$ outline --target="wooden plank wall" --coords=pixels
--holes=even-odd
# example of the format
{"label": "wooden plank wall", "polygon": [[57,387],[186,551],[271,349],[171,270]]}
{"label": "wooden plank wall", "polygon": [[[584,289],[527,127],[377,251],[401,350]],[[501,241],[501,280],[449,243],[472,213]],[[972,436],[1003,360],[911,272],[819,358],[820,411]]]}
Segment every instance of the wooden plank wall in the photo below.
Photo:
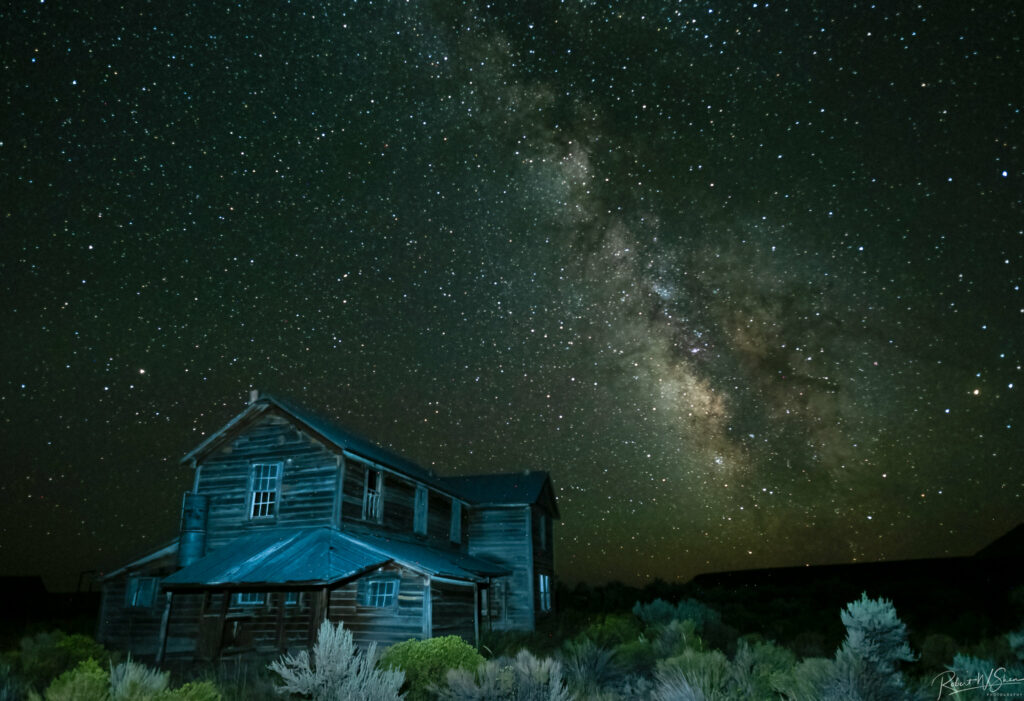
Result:
{"label": "wooden plank wall", "polygon": [[[332,520],[333,498],[337,467],[335,455],[324,446],[301,433],[287,419],[275,414],[268,414],[261,417],[219,453],[210,457],[202,464],[198,488],[200,492],[211,496],[208,527],[208,549],[213,549],[256,528],[263,527],[303,527],[330,524]],[[275,518],[249,519],[250,469],[254,462],[283,463],[282,479],[278,512]]]}
{"label": "wooden plank wall", "polygon": [[343,622],[346,629],[351,630],[355,642],[362,647],[374,641],[381,645],[389,645],[412,638],[422,638],[424,593],[426,582],[425,576],[394,566],[386,566],[382,571],[399,573],[400,579],[397,605],[389,610],[359,605],[357,597],[358,581],[353,581],[331,590],[328,614],[330,620]]}
{"label": "wooden plank wall", "polygon": [[[538,574],[546,574],[550,576],[551,598],[552,607],[550,614],[555,611],[554,591],[555,587],[554,568],[553,535],[551,531],[552,521],[545,510],[539,506],[535,505],[531,507],[533,523],[532,533],[533,565],[534,572],[531,585],[534,593],[534,606],[538,617],[549,615],[542,612],[541,607]],[[546,520],[545,527],[541,527],[540,523],[542,519]],[[544,542],[540,541],[542,533],[546,534]]]}
{"label": "wooden plank wall", "polygon": [[431,586],[432,636],[437,637],[449,635],[458,635],[472,645],[475,645],[474,610],[475,604],[473,586],[462,586],[433,580]]}
{"label": "wooden plank wall", "polygon": [[127,575],[103,583],[101,608],[103,617],[98,626],[97,641],[112,650],[130,651],[136,657],[150,659],[156,657],[164,600],[162,593],[156,596],[153,606],[145,608],[127,608],[125,603]]}
{"label": "wooden plank wall", "polygon": [[526,507],[475,508],[469,523],[469,553],[505,566],[513,572],[509,577],[501,578],[507,582],[505,621],[490,621],[491,627],[496,630],[534,630],[534,591],[530,544],[530,510]]}

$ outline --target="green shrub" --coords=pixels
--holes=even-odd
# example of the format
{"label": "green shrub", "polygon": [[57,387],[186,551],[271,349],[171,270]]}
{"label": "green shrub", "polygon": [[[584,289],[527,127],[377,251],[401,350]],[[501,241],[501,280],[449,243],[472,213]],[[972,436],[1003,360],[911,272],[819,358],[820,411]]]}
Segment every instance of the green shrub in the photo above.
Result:
{"label": "green shrub", "polygon": [[358,650],[353,643],[352,634],[339,623],[335,625],[325,619],[319,628],[317,640],[312,651],[315,663],[311,662],[310,652],[302,651],[295,655],[284,655],[268,667],[280,676],[283,682],[278,692],[312,696],[314,701],[376,701],[401,698],[399,691],[404,681],[404,675],[401,671],[376,669],[377,652],[375,643],[371,643],[365,651]]}
{"label": "green shrub", "polygon": [[591,624],[582,633],[598,646],[610,648],[638,639],[642,632],[641,626],[637,618],[628,614],[610,614],[605,616],[599,621]]}
{"label": "green shrub", "polygon": [[222,701],[223,697],[217,686],[211,680],[190,682],[173,691],[167,691],[157,697],[158,701]]}
{"label": "green shrub", "polygon": [[628,641],[619,645],[614,648],[615,662],[625,673],[632,674],[646,675],[653,670],[657,657],[651,642],[641,637],[634,640]]}
{"label": "green shrub", "polygon": [[[685,698],[687,693],[700,694],[707,699],[720,698],[724,693],[729,673],[729,662],[723,653],[716,650],[710,651],[687,650],[679,655],[656,662],[656,676],[659,690],[656,695],[660,698],[670,698],[673,689],[679,689]],[[691,692],[685,691],[686,686],[690,688]]]}
{"label": "green shrub", "polygon": [[49,683],[64,672],[72,669],[85,660],[94,659],[102,668],[108,664],[109,654],[100,644],[88,636],[78,634],[68,635],[61,631],[55,630],[40,633],[22,638],[17,654],[13,656],[16,671],[27,683],[37,689],[46,688]]}
{"label": "green shrub", "polygon": [[771,675],[770,682],[772,689],[789,701],[800,701],[821,698],[820,690],[826,687],[829,681],[834,676],[834,663],[831,659],[814,657],[805,659],[793,667],[787,670],[782,670]]}
{"label": "green shrub", "polygon": [[796,657],[792,652],[771,642],[756,642],[752,644],[745,641],[740,641],[735,658],[732,662],[730,676],[730,689],[737,698],[762,699],[771,698],[773,689],[771,681],[774,675],[786,672],[796,665]]}
{"label": "green shrub", "polygon": [[667,624],[675,618],[676,611],[676,607],[661,599],[658,598],[649,603],[636,602],[631,612],[647,626]]}
{"label": "green shrub", "polygon": [[435,696],[427,690],[438,681],[444,679],[448,669],[463,669],[473,672],[485,659],[470,645],[458,636],[445,636],[423,640],[411,639],[392,646],[381,658],[380,665],[381,669],[398,669],[404,671],[407,691],[406,698],[412,701],[427,701]]}
{"label": "green shrub", "polygon": [[682,621],[673,619],[667,625],[654,627],[648,631],[648,635],[652,640],[652,644],[655,654],[659,658],[671,657],[679,654],[687,649],[703,649],[703,642],[696,632],[696,623],[690,619]]}
{"label": "green shrub", "polygon": [[941,670],[950,665],[957,650],[957,643],[951,636],[944,634],[931,634],[926,637],[921,645],[921,654],[920,661],[922,670],[929,671]]}
{"label": "green shrub", "polygon": [[59,676],[47,687],[43,698],[47,701],[110,701],[110,681],[108,673],[92,658],[79,663],[74,669],[66,671]]}

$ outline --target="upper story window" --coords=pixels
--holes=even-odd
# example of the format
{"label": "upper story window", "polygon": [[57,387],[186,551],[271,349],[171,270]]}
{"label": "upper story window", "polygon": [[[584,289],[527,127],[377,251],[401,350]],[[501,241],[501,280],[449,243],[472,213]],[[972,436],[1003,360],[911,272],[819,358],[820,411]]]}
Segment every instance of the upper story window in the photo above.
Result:
{"label": "upper story window", "polygon": [[540,513],[538,520],[538,532],[539,546],[541,550],[548,550],[548,527],[549,529],[548,519],[546,514]]}
{"label": "upper story window", "polygon": [[427,534],[428,507],[428,493],[426,487],[420,486],[416,487],[414,510],[414,532],[420,534]]}
{"label": "upper story window", "polygon": [[543,612],[548,612],[552,609],[551,602],[550,576],[546,574],[538,574],[538,580],[539,598],[540,610]]}
{"label": "upper story window", "polygon": [[461,533],[462,520],[461,511],[461,503],[454,500],[452,502],[450,532],[450,540],[454,543],[461,543],[462,538]]}
{"label": "upper story window", "polygon": [[250,511],[250,518],[254,519],[272,517],[276,516],[279,497],[281,463],[257,463],[252,465]]}
{"label": "upper story window", "polygon": [[364,492],[363,511],[363,519],[380,522],[382,518],[383,478],[381,471],[367,468]]}
{"label": "upper story window", "polygon": [[157,586],[157,578],[153,577],[132,576],[128,578],[126,585],[126,606],[129,608],[150,608],[154,603]]}

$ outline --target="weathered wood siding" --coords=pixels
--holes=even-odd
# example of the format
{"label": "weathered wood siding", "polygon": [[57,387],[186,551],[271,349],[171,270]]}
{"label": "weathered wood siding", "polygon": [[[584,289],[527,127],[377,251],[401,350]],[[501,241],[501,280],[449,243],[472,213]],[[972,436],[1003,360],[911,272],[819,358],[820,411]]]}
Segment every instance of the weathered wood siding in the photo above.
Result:
{"label": "weathered wood siding", "polygon": [[364,646],[373,641],[385,646],[409,639],[424,637],[424,617],[423,609],[426,578],[416,573],[394,566],[387,566],[381,571],[399,574],[399,586],[396,606],[386,609],[364,606],[358,601],[358,579],[330,590],[328,614],[329,621],[342,621],[346,629],[351,630],[355,643]]}
{"label": "weathered wood siding", "polygon": [[533,524],[531,531],[531,537],[533,552],[533,569],[532,586],[534,594],[534,610],[539,618],[549,614],[542,610],[538,575],[545,574],[550,577],[551,614],[555,611],[554,590],[555,586],[554,571],[554,540],[552,530],[553,522],[546,510],[534,504],[531,508],[531,516]]}
{"label": "weathered wood siding", "polygon": [[[207,550],[211,550],[256,528],[328,525],[332,522],[337,466],[335,454],[308,435],[301,432],[283,416],[271,413],[259,417],[217,453],[207,458],[201,465],[198,484],[199,492],[210,496]],[[274,518],[250,519],[250,476],[253,463],[281,463],[279,496]]]}
{"label": "weathered wood siding", "polygon": [[458,635],[472,645],[476,644],[475,635],[474,616],[475,602],[473,585],[457,585],[433,580],[430,585],[432,621],[432,637],[439,637],[449,635]]}
{"label": "weathered wood siding", "polygon": [[186,657],[190,659],[196,654],[200,628],[200,620],[203,609],[205,596],[201,593],[183,593],[179,592],[172,595],[170,615],[168,619],[167,639],[165,646],[166,659]]}
{"label": "weathered wood siding", "polygon": [[383,528],[397,532],[412,533],[414,529],[414,516],[415,484],[396,475],[388,473],[384,479],[383,502]]}
{"label": "weathered wood siding", "polygon": [[533,630],[535,623],[534,579],[532,558],[530,509],[526,507],[489,507],[474,509],[469,522],[469,553],[489,560],[512,570],[511,576],[500,578],[501,584],[495,589],[502,590],[502,616],[497,620],[490,620],[489,625],[496,630]]}
{"label": "weathered wood siding", "polygon": [[127,575],[105,582],[102,589],[100,619],[98,624],[97,641],[112,650],[130,651],[135,656],[148,659],[154,658],[157,652],[164,600],[161,592],[156,595],[152,606],[141,608],[130,608],[126,606],[126,591]]}

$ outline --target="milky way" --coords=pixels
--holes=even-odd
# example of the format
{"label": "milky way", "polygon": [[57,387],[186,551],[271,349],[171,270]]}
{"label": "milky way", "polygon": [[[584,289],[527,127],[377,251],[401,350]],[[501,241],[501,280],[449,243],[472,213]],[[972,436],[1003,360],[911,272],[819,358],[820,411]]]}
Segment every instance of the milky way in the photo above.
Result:
{"label": "milky way", "polygon": [[1022,54],[1019,11],[1011,4],[569,3],[531,10],[514,3],[319,3],[68,6],[21,2],[4,12],[1,143],[4,326],[0,420],[8,462],[0,492],[0,570],[44,574],[53,586],[70,586],[81,570],[109,568],[172,537],[189,472],[177,459],[242,409],[250,387],[287,396],[445,474],[542,469],[551,471],[563,519],[555,531],[559,573],[565,580],[686,580],[698,571],[966,554],[1015,525],[1021,515],[1022,214]]}

